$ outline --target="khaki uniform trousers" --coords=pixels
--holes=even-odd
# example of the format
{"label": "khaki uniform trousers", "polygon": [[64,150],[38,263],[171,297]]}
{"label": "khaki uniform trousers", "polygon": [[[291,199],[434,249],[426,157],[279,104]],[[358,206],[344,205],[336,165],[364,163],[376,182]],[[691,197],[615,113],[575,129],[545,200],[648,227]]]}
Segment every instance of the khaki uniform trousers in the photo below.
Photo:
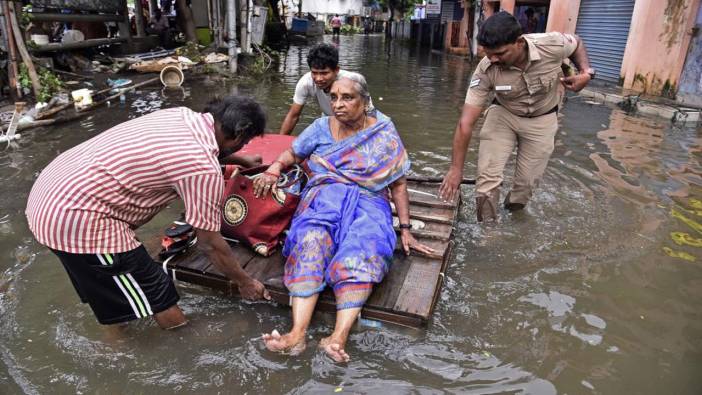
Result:
{"label": "khaki uniform trousers", "polygon": [[508,207],[513,206],[521,208],[528,202],[544,171],[554,147],[554,141],[558,126],[556,112],[532,118],[516,116],[500,105],[492,105],[488,108],[485,121],[479,135],[478,172],[476,183],[476,197],[479,222],[485,217],[495,217],[499,200],[499,187],[503,180],[504,167],[517,143],[517,151],[516,168],[512,190],[507,196],[505,203]]}

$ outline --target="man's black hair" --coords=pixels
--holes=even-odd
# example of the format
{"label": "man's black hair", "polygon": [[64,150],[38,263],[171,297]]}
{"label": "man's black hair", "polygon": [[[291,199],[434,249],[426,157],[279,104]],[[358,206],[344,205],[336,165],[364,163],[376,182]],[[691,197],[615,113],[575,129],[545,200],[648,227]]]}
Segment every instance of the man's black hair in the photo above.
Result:
{"label": "man's black hair", "polygon": [[265,114],[261,106],[255,100],[245,97],[232,95],[221,98],[216,98],[208,103],[203,112],[212,114],[214,121],[220,123],[223,134],[229,139],[243,138],[246,143],[254,137],[263,135],[266,122]]}
{"label": "man's black hair", "polygon": [[316,45],[311,48],[307,56],[307,62],[310,68],[321,69],[329,68],[335,70],[338,66],[339,55],[337,48],[329,44],[323,43]]}
{"label": "man's black hair", "polygon": [[509,44],[514,44],[522,34],[522,27],[514,16],[506,12],[501,11],[486,19],[482,26],[480,27],[477,39],[479,44],[484,47],[490,49],[494,49]]}

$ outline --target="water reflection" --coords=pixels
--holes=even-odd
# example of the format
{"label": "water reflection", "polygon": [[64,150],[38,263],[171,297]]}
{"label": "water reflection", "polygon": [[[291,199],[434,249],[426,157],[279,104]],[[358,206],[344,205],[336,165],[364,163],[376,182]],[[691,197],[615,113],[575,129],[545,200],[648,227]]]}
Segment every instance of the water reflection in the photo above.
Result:
{"label": "water reflection", "polygon": [[[612,108],[585,103],[576,97],[565,105],[552,161],[529,208],[519,214],[502,213],[499,224],[476,225],[471,188],[464,189],[464,203],[456,230],[455,260],[449,269],[432,324],[424,331],[384,325],[373,327],[357,325],[348,342],[354,359],[344,367],[332,363],[312,345],[297,359],[268,353],[261,344],[260,333],[267,328],[289,326],[289,310],[272,305],[243,303],[198,287],[180,284],[181,305],[192,322],[182,330],[166,334],[147,320],[132,324],[118,339],[105,334],[88,308],[80,303],[57,259],[30,238],[23,214],[26,197],[39,171],[59,153],[116,124],[160,108],[187,105],[200,110],[214,93],[253,95],[267,107],[270,129],[277,130],[287,110],[298,78],[306,72],[307,46],[292,46],[277,67],[281,77],[228,82],[217,76],[189,78],[180,92],[162,92],[160,88],[145,88],[74,123],[25,133],[17,146],[0,152],[0,199],[0,378],[4,393],[224,392],[277,393],[381,392],[416,393],[693,393],[702,386],[700,375],[702,278],[700,259],[702,208],[699,130],[674,127],[656,120],[630,116]],[[395,120],[418,174],[439,176],[447,169],[452,136],[472,67],[461,59],[386,43],[381,36],[340,38],[341,67],[366,74],[377,106]],[[161,231],[182,209],[177,202],[138,233],[146,239]],[[314,339],[331,332],[334,317],[317,314],[310,333]],[[311,104],[305,107],[297,133],[317,117],[321,110]],[[467,156],[466,175],[474,174],[475,144]],[[505,188],[511,184],[511,174],[507,174]]]}

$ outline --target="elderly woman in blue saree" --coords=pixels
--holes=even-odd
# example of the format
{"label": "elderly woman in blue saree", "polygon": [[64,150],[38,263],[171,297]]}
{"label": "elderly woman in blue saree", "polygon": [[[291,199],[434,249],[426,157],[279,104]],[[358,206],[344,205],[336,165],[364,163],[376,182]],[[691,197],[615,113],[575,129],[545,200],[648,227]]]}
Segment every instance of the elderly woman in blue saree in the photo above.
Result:
{"label": "elderly woman in blue saree", "polygon": [[397,239],[393,226],[390,196],[395,204],[400,224],[402,247],[408,255],[411,249],[431,254],[432,249],[417,242],[409,231],[409,203],[405,175],[410,167],[409,158],[392,120],[370,106],[370,97],[365,80],[359,73],[335,81],[330,92],[333,116],[319,118],[294,141],[292,149],[283,153],[256,182],[254,189],[257,196],[265,195],[275,184],[282,169],[306,159],[311,175],[293,219],[283,250],[286,257],[284,282],[292,297],[293,328],[283,336],[275,330],[262,338],[269,350],[294,354],[304,350],[306,333],[319,295],[326,287],[332,287],[336,300],[337,314],[334,333],[320,341],[320,346],[334,361],[343,362],[350,360],[345,345],[351,328],[376,283],[380,283],[389,269]]}

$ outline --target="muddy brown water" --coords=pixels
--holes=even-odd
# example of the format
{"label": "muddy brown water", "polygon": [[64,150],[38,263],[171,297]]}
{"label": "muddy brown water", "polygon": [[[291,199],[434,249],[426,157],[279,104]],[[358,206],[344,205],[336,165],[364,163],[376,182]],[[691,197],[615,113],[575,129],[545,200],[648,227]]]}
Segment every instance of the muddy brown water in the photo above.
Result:
{"label": "muddy brown water", "polygon": [[[181,304],[191,321],[187,328],[168,334],[147,320],[131,323],[121,337],[110,336],[97,323],[88,307],[81,304],[57,259],[31,238],[23,213],[27,195],[40,170],[58,154],[116,124],[160,108],[183,105],[201,108],[213,94],[241,93],[257,97],[267,108],[270,128],[278,128],[290,103],[296,80],[307,71],[304,46],[292,46],[281,61],[278,78],[228,83],[212,77],[184,82],[183,90],[164,92],[154,87],[129,94],[125,103],[114,102],[78,122],[25,133],[17,145],[0,151],[0,393],[172,393],[176,391],[204,393],[443,393],[694,394],[702,390],[702,202],[699,129],[678,127],[661,120],[630,116],[616,109],[571,98],[563,110],[554,153],[537,194],[524,212],[512,216],[503,212],[499,223],[481,226],[475,222],[472,188],[462,189],[465,202],[455,233],[457,246],[433,320],[427,329],[417,330],[388,325],[359,324],[353,331],[347,347],[353,361],[343,366],[334,364],[315,349],[318,339],[332,331],[333,315],[316,314],[310,332],[310,348],[295,358],[264,351],[259,334],[291,324],[288,308],[227,298],[203,288],[180,284]],[[340,38],[341,65],[366,74],[376,106],[394,119],[413,160],[413,173],[437,177],[447,170],[453,132],[472,67],[462,59],[386,43],[381,36]],[[180,210],[176,203],[139,232],[144,238],[159,232]],[[315,105],[306,106],[298,132],[320,113]],[[475,173],[476,144],[471,144],[465,175]],[[504,186],[510,186],[513,160]]]}

